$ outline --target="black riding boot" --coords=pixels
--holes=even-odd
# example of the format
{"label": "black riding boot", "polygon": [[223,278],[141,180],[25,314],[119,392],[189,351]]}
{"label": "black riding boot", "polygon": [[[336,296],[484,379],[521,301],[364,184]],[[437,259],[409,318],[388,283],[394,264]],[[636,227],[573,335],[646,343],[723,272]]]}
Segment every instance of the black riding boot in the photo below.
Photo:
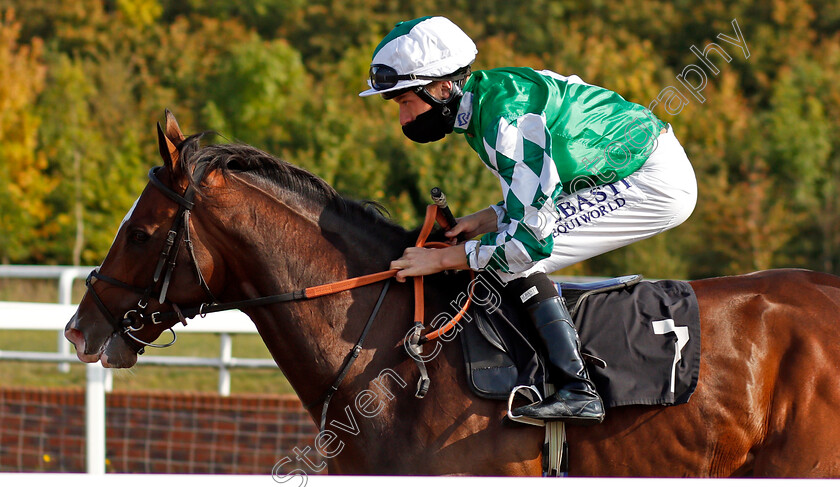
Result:
{"label": "black riding boot", "polygon": [[514,409],[511,414],[544,420],[558,420],[573,424],[598,424],[604,419],[603,403],[587,373],[580,350],[580,342],[569,313],[562,299],[555,296],[532,305],[527,308],[529,314],[547,352],[549,372],[552,381],[565,381],[555,393],[537,404],[524,406]]}

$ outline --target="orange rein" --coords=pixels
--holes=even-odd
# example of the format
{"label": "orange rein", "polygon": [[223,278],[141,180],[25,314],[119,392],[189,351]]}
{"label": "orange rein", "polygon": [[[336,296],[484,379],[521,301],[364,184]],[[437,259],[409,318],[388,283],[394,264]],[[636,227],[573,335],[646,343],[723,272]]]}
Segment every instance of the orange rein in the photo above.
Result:
{"label": "orange rein", "polygon": [[[429,248],[446,248],[450,245],[442,242],[433,242],[427,243],[426,240],[430,234],[436,221],[443,228],[448,230],[449,226],[438,205],[430,204],[427,208],[423,226],[419,235],[415,246]],[[471,296],[468,296],[465,303],[454,317],[450,321],[440,328],[423,336],[418,343],[422,344],[428,341],[433,340],[450,331],[460,320],[466,313],[471,303]],[[414,278],[415,312],[414,319],[415,325],[424,323],[424,299],[423,276],[418,276]]]}
{"label": "orange rein", "polygon": [[[307,288],[304,291],[306,298],[313,298],[332,294],[360,287],[388,279],[395,276],[398,271],[395,269]],[[437,205],[431,204],[427,207],[426,216],[415,246],[429,248],[444,248],[450,246],[442,242],[426,242],[436,222],[444,229],[448,229],[448,225]],[[471,303],[471,295],[452,320],[437,330],[424,335],[420,340],[421,344],[433,340],[450,331],[466,313]],[[423,276],[416,276],[414,280],[415,311],[414,316],[415,324],[422,324],[424,320],[424,297]]]}

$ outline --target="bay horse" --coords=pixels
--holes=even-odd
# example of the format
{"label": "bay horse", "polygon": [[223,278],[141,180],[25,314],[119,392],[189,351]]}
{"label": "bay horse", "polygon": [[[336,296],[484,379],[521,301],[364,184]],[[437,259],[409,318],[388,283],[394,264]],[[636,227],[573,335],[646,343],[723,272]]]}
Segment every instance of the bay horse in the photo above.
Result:
{"label": "bay horse", "polygon": [[[151,342],[177,322],[181,308],[200,306],[210,299],[220,303],[254,299],[385,270],[417,236],[360,203],[345,199],[315,175],[246,145],[200,145],[197,135],[187,139],[167,110],[165,128],[157,127],[163,166],[152,173],[156,183],[147,186],[124,221],[100,269],[89,280],[89,288],[64,332],[82,362],[101,362],[104,367],[132,367],[140,345]],[[703,349],[698,384],[690,402],[675,407],[635,406],[612,408],[598,427],[568,427],[570,476],[707,476],[828,477],[840,475],[840,392],[837,375],[840,370],[840,278],[806,270],[772,270],[745,275],[692,281],[701,312]],[[332,399],[327,418],[329,434],[320,438],[332,474],[469,475],[541,475],[543,429],[503,422],[507,405],[468,393],[460,346],[453,342],[442,343],[439,355],[427,363],[432,388],[422,400],[413,396],[418,370],[401,345],[411,324],[414,298],[410,284],[394,283],[384,299],[379,299],[385,281],[317,298],[274,303],[245,309],[272,355],[317,424],[327,391],[344,368],[347,376]],[[450,301],[469,284],[464,272],[446,276],[429,276],[426,288],[426,316],[450,309]],[[377,299],[382,303],[355,363],[346,368],[348,354],[365,329]]]}

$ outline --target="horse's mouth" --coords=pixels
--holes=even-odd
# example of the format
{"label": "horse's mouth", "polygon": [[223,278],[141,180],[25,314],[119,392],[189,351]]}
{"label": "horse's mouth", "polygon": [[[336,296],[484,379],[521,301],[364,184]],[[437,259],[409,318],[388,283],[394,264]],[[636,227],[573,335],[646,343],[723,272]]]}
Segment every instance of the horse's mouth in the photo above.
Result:
{"label": "horse's mouth", "polygon": [[84,334],[79,328],[79,321],[76,314],[70,320],[65,328],[64,337],[75,346],[77,356],[80,361],[86,363],[95,363],[99,360],[104,368],[129,368],[137,363],[137,354],[126,344],[122,338],[115,333],[108,336],[96,350],[89,349]]}

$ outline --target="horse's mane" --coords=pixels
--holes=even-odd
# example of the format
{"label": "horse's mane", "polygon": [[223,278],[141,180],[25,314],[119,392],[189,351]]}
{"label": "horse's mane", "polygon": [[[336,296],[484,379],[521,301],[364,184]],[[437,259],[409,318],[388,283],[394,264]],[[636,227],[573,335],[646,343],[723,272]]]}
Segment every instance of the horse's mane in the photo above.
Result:
{"label": "horse's mane", "polygon": [[[313,202],[334,210],[338,214],[360,223],[380,225],[407,231],[387,218],[387,210],[379,203],[371,201],[358,201],[347,198],[341,195],[325,181],[312,173],[254,147],[241,143],[201,145],[201,139],[211,132],[205,132],[190,136],[178,146],[181,159],[192,179],[198,168],[206,166],[205,174],[218,169],[226,178],[232,173],[247,173],[280,190],[291,191]],[[198,186],[199,181],[192,180],[191,184]]]}
{"label": "horse's mane", "polygon": [[[381,235],[390,234],[390,239],[400,250],[413,245],[420,233],[420,227],[408,230],[398,225],[384,215],[388,213],[381,204],[370,201],[357,201],[342,196],[325,181],[312,173],[251,146],[238,143],[201,146],[202,137],[212,133],[206,132],[192,135],[178,145],[181,161],[190,176],[190,183],[200,192],[200,182],[195,179],[196,170],[206,166],[203,175],[217,169],[225,176],[245,173],[253,176],[279,191],[291,191],[313,202],[335,211],[337,215],[347,218],[349,224],[363,228],[379,228],[385,230]],[[454,293],[462,283],[443,274],[427,276],[428,282],[435,283],[429,288],[445,293]],[[437,229],[429,236],[428,241],[445,241],[443,230]]]}

